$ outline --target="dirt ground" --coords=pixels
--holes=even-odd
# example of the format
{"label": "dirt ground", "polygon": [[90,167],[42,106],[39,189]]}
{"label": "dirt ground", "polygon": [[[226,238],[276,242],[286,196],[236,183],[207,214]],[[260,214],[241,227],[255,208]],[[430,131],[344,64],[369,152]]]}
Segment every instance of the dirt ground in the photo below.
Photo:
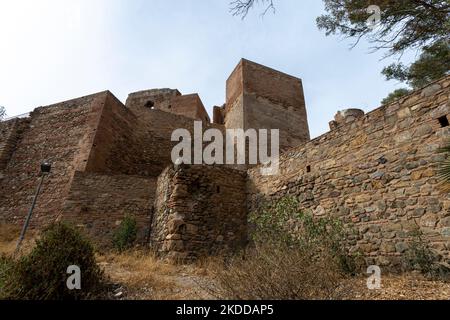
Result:
{"label": "dirt ground", "polygon": [[98,257],[99,263],[115,287],[113,294],[117,299],[138,300],[182,300],[189,299],[193,300],[210,299],[214,299],[207,288],[210,284],[206,269],[199,264],[195,265],[176,265],[156,259],[150,254],[141,253],[135,252],[136,253],[116,254],[110,254]]}
{"label": "dirt ground", "polygon": [[431,281],[424,278],[423,276],[415,274],[406,274],[402,275],[389,275],[382,277],[382,287],[378,290],[368,290],[366,284],[366,278],[360,278],[349,280],[354,289],[352,299],[363,300],[450,300],[450,283],[446,283],[439,281]]}

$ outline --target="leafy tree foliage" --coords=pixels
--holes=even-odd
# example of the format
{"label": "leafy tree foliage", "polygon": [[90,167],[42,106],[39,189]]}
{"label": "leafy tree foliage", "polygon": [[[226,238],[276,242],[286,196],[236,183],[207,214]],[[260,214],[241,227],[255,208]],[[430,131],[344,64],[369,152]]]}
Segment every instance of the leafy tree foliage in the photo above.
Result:
{"label": "leafy tree foliage", "polygon": [[450,69],[450,47],[448,43],[444,42],[439,42],[429,46],[424,47],[423,52],[417,61],[408,67],[400,63],[391,65],[387,67],[383,70],[383,74],[386,76],[387,80],[396,79],[405,82],[415,89],[420,88],[448,74]]}
{"label": "leafy tree foliage", "polygon": [[400,88],[402,89],[398,89],[389,94],[386,98],[382,100],[382,104],[385,105],[390,103],[410,93],[411,91],[411,90],[404,88]]}
{"label": "leafy tree foliage", "polygon": [[[386,76],[387,80],[395,79],[408,84],[414,89],[422,87],[448,74],[450,67],[450,49],[449,45],[450,33],[450,0],[379,0],[375,1],[367,0],[324,0],[327,13],[316,19],[319,29],[325,30],[327,35],[337,34],[356,39],[355,46],[364,36],[373,45],[373,50],[386,49],[389,55],[402,54],[408,49],[420,49],[422,53],[417,61],[409,66],[405,66],[401,63],[393,64],[385,68],[382,73]],[[378,5],[381,10],[380,22],[375,30],[367,22],[369,15],[366,9],[371,5]],[[388,103],[408,93],[409,89],[397,89],[381,102]]]}
{"label": "leafy tree foliage", "polygon": [[[408,49],[415,48],[422,48],[427,45],[431,45],[439,42],[448,41],[450,33],[450,23],[449,19],[450,9],[450,0],[379,0],[375,1],[369,0],[324,0],[326,12],[328,13],[317,18],[318,29],[325,30],[327,35],[338,34],[357,39],[356,44],[361,38],[365,37],[374,45],[374,49],[388,49],[391,54],[401,53]],[[375,31],[367,22],[369,15],[366,9],[371,5],[378,5],[381,10],[381,21]]]}

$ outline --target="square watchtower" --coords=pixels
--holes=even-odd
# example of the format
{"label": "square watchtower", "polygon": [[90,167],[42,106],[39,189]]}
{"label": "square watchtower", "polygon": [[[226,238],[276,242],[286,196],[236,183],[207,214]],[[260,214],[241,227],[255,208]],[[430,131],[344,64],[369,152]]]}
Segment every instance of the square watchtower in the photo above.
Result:
{"label": "square watchtower", "polygon": [[235,129],[241,128],[246,129],[280,129],[280,146],[282,150],[299,145],[310,140],[310,135],[302,83],[301,79],[295,77],[247,60],[243,58],[227,80],[226,89],[226,101],[224,121],[226,128]]}

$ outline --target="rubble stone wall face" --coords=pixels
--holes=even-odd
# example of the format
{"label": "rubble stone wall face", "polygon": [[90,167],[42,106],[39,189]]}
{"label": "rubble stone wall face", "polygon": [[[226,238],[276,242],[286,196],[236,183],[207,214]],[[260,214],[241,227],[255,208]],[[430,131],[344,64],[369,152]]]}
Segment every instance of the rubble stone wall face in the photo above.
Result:
{"label": "rubble stone wall face", "polygon": [[158,109],[166,112],[184,116],[192,119],[204,122],[205,124],[210,122],[210,119],[198,94],[191,94],[187,95],[184,95],[173,97],[170,99],[168,103]]}
{"label": "rubble stone wall face", "polygon": [[441,190],[436,174],[438,164],[445,157],[436,150],[449,142],[450,127],[442,127],[438,118],[450,116],[450,78],[447,77],[398,101],[375,110],[349,124],[345,124],[328,133],[283,154],[280,159],[280,174],[273,176],[261,176],[259,168],[249,169],[248,174],[248,203],[250,211],[256,212],[264,202],[287,196],[294,196],[300,200],[302,208],[319,216],[327,215],[341,219],[355,227],[360,233],[353,242],[354,249],[359,249],[366,255],[368,262],[383,265],[399,265],[400,259],[417,229],[422,231],[432,247],[448,262],[450,258],[450,195]]}
{"label": "rubble stone wall face", "polygon": [[155,206],[150,237],[151,246],[157,251],[174,259],[194,259],[202,256],[232,251],[245,245],[247,240],[247,219],[245,201],[245,173],[222,166],[181,166],[175,169],[171,167],[167,168],[159,178],[156,195]]}
{"label": "rubble stone wall face", "polygon": [[127,175],[107,175],[95,173],[80,172],[76,172],[71,187],[70,191],[64,204],[64,212],[63,219],[83,229],[95,241],[97,245],[106,247],[111,246],[114,233],[126,215],[130,215],[136,219],[138,230],[138,243],[144,243],[148,238],[150,223],[150,218],[155,195],[156,183],[156,178]]}
{"label": "rubble stone wall face", "polygon": [[[178,142],[171,142],[172,133],[177,129],[187,129],[193,137],[194,125],[193,120],[183,116],[170,113],[161,110],[144,108],[137,108],[132,110],[126,107],[110,93],[102,111],[90,154],[85,171],[112,174],[127,174],[154,177],[158,177],[165,168],[172,163],[171,154],[172,149]],[[213,124],[206,124],[204,128],[210,128]]]}
{"label": "rubble stone wall face", "polygon": [[[166,153],[160,157],[159,153],[155,152],[164,142],[153,134],[150,126],[141,121],[138,117],[111,94],[108,94],[105,105],[101,112],[101,116],[98,124],[87,164],[84,171],[109,174],[124,174],[157,177],[168,163]],[[170,137],[167,143],[170,143]]]}
{"label": "rubble stone wall face", "polygon": [[4,172],[4,177],[1,182],[0,191],[0,220],[15,223],[23,223],[31,203],[40,179],[40,165],[45,159],[52,163],[52,172],[45,180],[36,206],[31,224],[32,227],[38,227],[55,221],[61,210],[63,201],[69,189],[75,170],[83,169],[87,160],[100,110],[105,102],[106,93],[100,93],[46,107],[38,108],[31,113],[28,126],[24,130]]}
{"label": "rubble stone wall face", "polygon": [[29,119],[12,119],[12,120],[0,122],[0,173],[4,171],[14,151],[17,144],[22,137],[23,131],[28,127],[29,123]]}
{"label": "rubble stone wall face", "polygon": [[157,89],[145,90],[129,94],[126,102],[126,106],[134,111],[136,109],[147,108],[160,109],[169,104],[170,99],[177,96],[180,96],[181,94],[178,90],[174,89]]}
{"label": "rubble stone wall face", "polygon": [[280,129],[280,144],[282,151],[309,141],[310,137],[302,81],[297,78],[247,60],[243,59],[235,69],[227,81],[227,99],[225,111],[225,127],[233,129],[237,128],[250,129]]}

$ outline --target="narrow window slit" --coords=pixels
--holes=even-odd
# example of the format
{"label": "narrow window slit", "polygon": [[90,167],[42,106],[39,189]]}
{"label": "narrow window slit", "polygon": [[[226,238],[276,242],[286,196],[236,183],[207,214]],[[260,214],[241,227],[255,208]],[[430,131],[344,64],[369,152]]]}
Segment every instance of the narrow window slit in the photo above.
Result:
{"label": "narrow window slit", "polygon": [[449,120],[448,120],[447,116],[443,116],[439,118],[438,119],[438,120],[442,128],[444,128],[450,126]]}

